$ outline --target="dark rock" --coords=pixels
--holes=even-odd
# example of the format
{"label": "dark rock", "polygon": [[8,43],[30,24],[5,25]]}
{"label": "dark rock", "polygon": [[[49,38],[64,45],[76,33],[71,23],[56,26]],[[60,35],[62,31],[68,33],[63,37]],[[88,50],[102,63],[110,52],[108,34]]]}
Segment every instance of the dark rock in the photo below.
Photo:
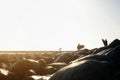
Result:
{"label": "dark rock", "polygon": [[59,56],[53,61],[54,63],[61,62],[69,63],[71,60],[71,55],[68,53],[64,53]]}
{"label": "dark rock", "polygon": [[108,48],[113,48],[119,45],[120,45],[120,40],[116,39],[115,40],[111,42],[108,46]]}
{"label": "dark rock", "polygon": [[120,52],[120,40],[117,39],[115,40],[108,45],[106,44],[108,43],[104,42],[105,46],[106,47],[102,47],[96,50],[92,55],[88,55],[84,57],[80,57],[77,59],[71,62],[70,63],[68,66],[64,67],[55,73],[50,79],[51,80],[120,80]]}
{"label": "dark rock", "polygon": [[61,69],[54,74],[50,79],[51,80],[109,80],[110,75],[111,77],[110,71],[111,73],[111,64],[108,63],[110,62],[104,61],[90,60],[84,60],[79,62],[73,63]]}
{"label": "dark rock", "polygon": [[108,46],[98,48],[95,52],[92,53],[95,54],[96,54],[102,51],[107,49],[111,49],[119,45],[120,45],[120,40],[116,39],[115,40],[111,42]]}
{"label": "dark rock", "polygon": [[37,61],[30,59],[23,59],[25,60],[21,60],[16,62],[10,67],[10,71],[14,73],[15,73],[16,80],[22,80],[24,77],[27,71],[31,70],[30,69],[34,70],[36,74],[40,74],[45,66],[44,64],[43,66],[44,61],[43,63],[42,60]]}
{"label": "dark rock", "polygon": [[47,65],[49,66],[53,66],[55,68],[59,69],[67,65],[66,63],[62,63],[58,62],[59,63],[52,63]]}
{"label": "dark rock", "polygon": [[120,45],[114,48],[106,54],[107,56],[111,58],[114,62],[120,63]]}
{"label": "dark rock", "polygon": [[111,58],[107,57],[109,56],[103,55],[86,55],[88,56],[81,57],[75,60],[70,62],[71,63],[79,62],[83,60],[92,60],[105,61],[111,61]]}
{"label": "dark rock", "polygon": [[7,71],[9,70],[1,69],[0,67],[0,80],[15,80],[14,77],[15,77],[14,73]]}

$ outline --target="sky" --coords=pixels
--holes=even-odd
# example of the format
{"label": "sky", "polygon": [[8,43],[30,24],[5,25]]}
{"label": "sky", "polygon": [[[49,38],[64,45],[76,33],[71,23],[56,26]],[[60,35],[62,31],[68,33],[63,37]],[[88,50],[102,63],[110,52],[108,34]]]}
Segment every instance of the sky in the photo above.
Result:
{"label": "sky", "polygon": [[85,48],[92,49],[94,48],[103,46],[101,39],[107,39],[109,43],[115,39],[117,38],[120,39],[120,32],[119,34],[120,28],[120,0],[0,0],[0,50],[59,50],[59,48],[62,48],[62,50],[76,50],[76,47],[78,43],[85,45]]}

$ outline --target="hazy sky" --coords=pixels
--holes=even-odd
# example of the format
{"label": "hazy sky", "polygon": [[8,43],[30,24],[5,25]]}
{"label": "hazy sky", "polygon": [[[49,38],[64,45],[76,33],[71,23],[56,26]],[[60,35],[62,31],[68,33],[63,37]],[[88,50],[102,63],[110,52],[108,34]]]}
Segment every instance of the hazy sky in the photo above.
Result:
{"label": "hazy sky", "polygon": [[61,48],[64,50],[76,50],[76,47],[78,43],[83,44],[88,48],[93,48],[103,46],[101,39],[106,39],[110,42],[116,38],[120,39],[120,0],[0,0],[0,50],[59,50],[57,49]]}

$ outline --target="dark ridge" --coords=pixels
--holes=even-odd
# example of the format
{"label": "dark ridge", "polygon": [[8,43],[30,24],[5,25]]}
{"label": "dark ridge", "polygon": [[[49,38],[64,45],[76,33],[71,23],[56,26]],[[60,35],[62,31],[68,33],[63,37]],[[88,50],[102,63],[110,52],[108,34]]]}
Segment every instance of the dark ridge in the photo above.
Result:
{"label": "dark ridge", "polygon": [[111,42],[108,46],[108,48],[112,48],[117,46],[120,45],[120,40],[119,39],[115,39],[115,40]]}

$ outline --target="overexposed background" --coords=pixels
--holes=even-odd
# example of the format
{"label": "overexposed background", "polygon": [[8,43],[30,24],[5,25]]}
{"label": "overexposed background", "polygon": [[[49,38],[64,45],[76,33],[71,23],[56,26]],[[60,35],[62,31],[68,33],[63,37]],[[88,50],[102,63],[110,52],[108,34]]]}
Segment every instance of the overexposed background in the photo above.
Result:
{"label": "overexposed background", "polygon": [[0,50],[57,50],[62,47],[62,50],[76,50],[76,47],[78,43],[83,44],[89,49],[102,46],[103,45],[101,41],[102,37],[104,39],[108,39],[109,43],[110,42],[116,38],[120,38],[120,0],[0,0]]}

